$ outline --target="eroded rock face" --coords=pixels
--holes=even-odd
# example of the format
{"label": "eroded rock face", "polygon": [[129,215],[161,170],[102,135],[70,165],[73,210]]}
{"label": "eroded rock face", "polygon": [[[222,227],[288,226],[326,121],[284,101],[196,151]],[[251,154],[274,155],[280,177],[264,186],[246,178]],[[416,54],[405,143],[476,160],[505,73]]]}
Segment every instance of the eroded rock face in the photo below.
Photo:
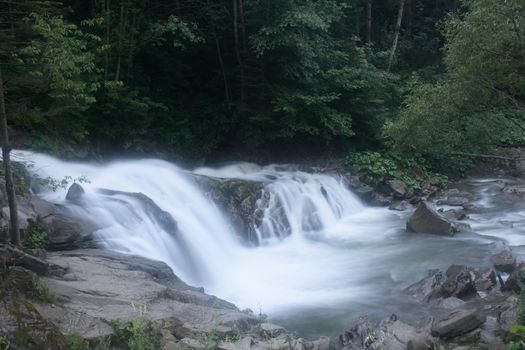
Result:
{"label": "eroded rock face", "polygon": [[237,233],[242,241],[246,243],[257,243],[257,237],[255,233],[255,227],[260,225],[262,219],[263,213],[261,209],[264,205],[260,205],[261,202],[267,203],[269,199],[269,194],[264,191],[264,184],[261,182],[248,181],[235,179],[218,179],[201,176],[195,176],[195,180],[206,193],[229,217]]}
{"label": "eroded rock face", "polygon": [[424,233],[453,236],[455,232],[454,225],[448,220],[442,216],[432,208],[425,202],[421,202],[414,213],[409,219],[407,223],[407,230],[417,233]]}

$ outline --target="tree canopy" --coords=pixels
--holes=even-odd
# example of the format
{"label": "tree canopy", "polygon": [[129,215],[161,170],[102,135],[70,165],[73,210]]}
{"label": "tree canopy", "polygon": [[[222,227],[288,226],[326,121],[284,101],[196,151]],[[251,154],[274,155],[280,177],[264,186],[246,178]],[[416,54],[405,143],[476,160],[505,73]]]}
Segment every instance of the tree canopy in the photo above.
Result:
{"label": "tree canopy", "polygon": [[86,1],[0,0],[0,60],[4,74],[7,114],[11,126],[32,135],[29,146],[53,151],[58,140],[89,144],[100,152],[125,150],[151,153],[157,151],[190,159],[206,157],[227,148],[317,147],[339,152],[392,149],[399,153],[415,154],[436,162],[447,161],[456,150],[481,151],[496,145],[521,143],[523,139],[525,36],[523,0],[439,0],[431,2],[420,0],[216,0],[94,0]]}

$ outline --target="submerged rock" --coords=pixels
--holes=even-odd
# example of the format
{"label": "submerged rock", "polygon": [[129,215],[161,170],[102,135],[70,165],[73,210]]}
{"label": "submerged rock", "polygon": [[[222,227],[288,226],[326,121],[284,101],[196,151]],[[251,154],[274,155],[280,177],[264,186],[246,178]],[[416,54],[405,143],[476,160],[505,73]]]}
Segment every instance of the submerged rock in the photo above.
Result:
{"label": "submerged rock", "polygon": [[454,225],[429,206],[429,204],[425,202],[421,202],[418,206],[416,210],[409,219],[407,223],[407,230],[417,233],[425,233],[442,235],[453,236],[455,232]]}
{"label": "submerged rock", "polygon": [[177,223],[170,213],[160,208],[151,198],[140,192],[130,192],[120,191],[105,189],[101,189],[97,192],[110,196],[123,196],[131,198],[137,200],[142,207],[145,212],[152,220],[156,222],[168,233],[172,235],[176,235],[178,228]]}

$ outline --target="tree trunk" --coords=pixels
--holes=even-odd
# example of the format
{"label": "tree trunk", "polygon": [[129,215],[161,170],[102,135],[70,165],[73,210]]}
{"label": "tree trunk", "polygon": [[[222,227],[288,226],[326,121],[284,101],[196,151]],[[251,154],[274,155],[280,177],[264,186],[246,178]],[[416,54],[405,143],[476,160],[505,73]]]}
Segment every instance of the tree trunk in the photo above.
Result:
{"label": "tree trunk", "polygon": [[119,29],[118,46],[118,54],[116,70],[115,75],[115,81],[119,81],[120,80],[120,76],[122,56],[122,45],[125,28],[124,8],[124,4],[123,3],[121,4]]}
{"label": "tree trunk", "polygon": [[388,66],[388,71],[390,71],[392,66],[393,61],[397,47],[399,38],[401,25],[403,17],[403,12],[404,8],[405,0],[400,0],[400,4],[398,14],[397,20],[396,29],[394,40],[390,55]]}
{"label": "tree trunk", "polygon": [[0,65],[0,119],[1,143],[3,160],[6,191],[9,205],[10,219],[10,225],[11,243],[15,245],[20,245],[20,236],[18,224],[18,213],[16,199],[16,195],[11,171],[10,154],[10,148],[8,135],[7,118],[5,104],[5,99],[3,85],[2,71]]}
{"label": "tree trunk", "polygon": [[218,57],[221,69],[221,72],[223,77],[225,92],[225,97],[226,101],[230,101],[230,95],[227,77],[224,61],[223,59],[219,41],[217,38],[215,40],[217,52]]}
{"label": "tree trunk", "polygon": [[241,32],[243,49],[246,49],[247,43],[247,39],[246,30],[244,13],[243,0],[238,0],[240,21],[241,25]]}
{"label": "tree trunk", "polygon": [[105,32],[106,50],[105,55],[104,80],[106,81],[108,80],[109,72],[109,56],[110,34],[110,0],[106,0],[105,4],[106,20],[106,34]]}
{"label": "tree trunk", "polygon": [[90,0],[89,5],[90,3],[90,14],[93,19],[96,15],[96,11],[97,5],[96,0]]}
{"label": "tree trunk", "polygon": [[370,48],[371,45],[371,41],[372,23],[372,0],[368,0],[367,3],[367,25],[366,40],[367,44]]}
{"label": "tree trunk", "polygon": [[408,30],[408,34],[410,38],[412,38],[413,28],[413,4],[412,0],[407,0],[407,22],[406,20]]}
{"label": "tree trunk", "polygon": [[239,32],[238,28],[239,18],[239,11],[238,4],[237,0],[233,0],[233,13],[234,35],[235,49],[237,61],[239,66],[239,76],[240,94],[240,98],[243,103],[246,97],[245,85],[244,80],[244,69],[240,50],[239,43]]}
{"label": "tree trunk", "polygon": [[8,1],[7,5],[8,17],[9,27],[10,33],[13,38],[15,37],[15,29],[13,17],[11,6],[11,5]]}

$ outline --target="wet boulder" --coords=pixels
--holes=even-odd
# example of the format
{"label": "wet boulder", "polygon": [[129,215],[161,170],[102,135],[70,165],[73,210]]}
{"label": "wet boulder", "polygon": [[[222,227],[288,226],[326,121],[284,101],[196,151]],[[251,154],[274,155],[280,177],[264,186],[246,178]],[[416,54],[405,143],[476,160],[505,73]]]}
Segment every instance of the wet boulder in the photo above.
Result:
{"label": "wet boulder", "polygon": [[73,214],[70,212],[65,210],[61,212],[58,212],[43,219],[46,230],[48,236],[49,246],[50,249],[71,249],[87,247],[92,247],[93,234],[98,228],[95,224],[90,221]]}
{"label": "wet boulder", "polygon": [[516,195],[521,196],[525,196],[525,185],[519,185],[507,184],[503,187],[502,191],[503,193]]}
{"label": "wet boulder", "polygon": [[410,203],[405,200],[401,201],[394,201],[389,207],[390,210],[400,211],[404,211],[410,208],[411,207]]}
{"label": "wet boulder", "polygon": [[516,259],[512,254],[509,249],[505,249],[491,257],[491,261],[493,264],[496,270],[507,273],[511,273],[515,270],[516,266]]}
{"label": "wet boulder", "polygon": [[521,292],[523,285],[524,280],[525,282],[525,263],[520,263],[510,275],[504,283],[502,287],[503,292],[504,291],[513,291],[517,293]]}
{"label": "wet boulder", "polygon": [[339,348],[349,349],[353,350],[368,349],[395,350],[416,349],[426,349],[419,347],[425,344],[430,344],[430,335],[427,330],[418,329],[399,320],[395,314],[377,323],[372,323],[366,318],[361,318],[356,325],[339,336],[335,345]]}
{"label": "wet boulder", "polygon": [[425,202],[421,202],[418,206],[416,210],[409,219],[406,226],[408,231],[419,233],[425,233],[449,236],[454,236],[455,230],[453,223],[441,215],[432,208],[431,208],[429,204]]}
{"label": "wet boulder", "polygon": [[451,265],[444,274],[441,270],[430,270],[428,276],[408,287],[405,291],[409,294],[424,301],[441,300],[439,304],[445,308],[450,308],[450,303],[457,304],[456,299],[465,300],[476,297],[477,293],[489,291],[497,285],[496,274],[493,270],[486,268],[474,268],[461,265]]}
{"label": "wet boulder", "polygon": [[395,198],[399,199],[403,199],[411,197],[413,194],[412,190],[402,181],[393,179],[395,180],[388,180],[385,184],[389,187],[390,191]]}
{"label": "wet boulder", "polygon": [[84,194],[85,192],[83,188],[80,184],[77,183],[73,183],[69,188],[66,195],[66,200],[74,202],[74,201],[78,201]]}
{"label": "wet boulder", "polygon": [[[264,182],[251,181],[235,179],[221,179],[195,175],[194,179],[201,188],[219,207],[224,212],[228,215],[242,241],[246,243],[258,243],[255,231],[260,225],[264,216],[264,210],[269,206],[271,194],[265,190]],[[274,209],[279,211],[280,209],[278,204]]]}
{"label": "wet boulder", "polygon": [[485,321],[486,317],[481,313],[476,310],[458,310],[449,314],[435,323],[432,327],[431,332],[433,336],[448,339],[463,335],[481,326]]}

